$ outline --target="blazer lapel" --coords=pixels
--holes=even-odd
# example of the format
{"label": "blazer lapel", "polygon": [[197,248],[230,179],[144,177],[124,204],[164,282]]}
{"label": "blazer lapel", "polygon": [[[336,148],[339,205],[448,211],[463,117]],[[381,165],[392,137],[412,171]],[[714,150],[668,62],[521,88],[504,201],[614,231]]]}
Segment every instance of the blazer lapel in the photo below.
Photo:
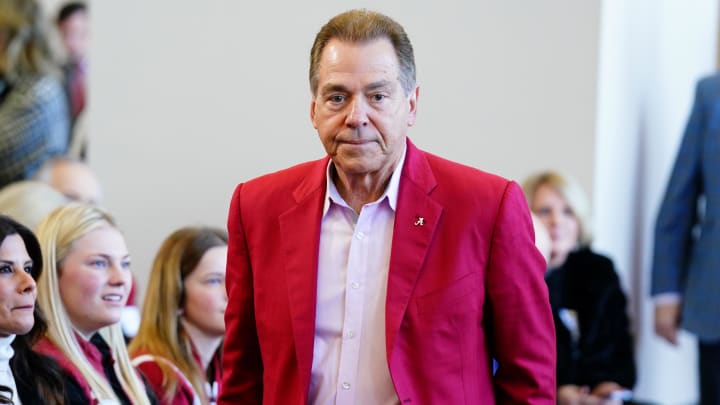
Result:
{"label": "blazer lapel", "polygon": [[308,387],[311,372],[315,327],[317,284],[318,250],[322,210],[325,192],[325,176],[328,158],[317,161],[308,172],[306,179],[294,190],[293,197],[298,204],[279,217],[281,236],[281,248],[284,255],[289,304],[301,387]]}
{"label": "blazer lapel", "polygon": [[432,239],[444,208],[428,195],[438,184],[425,157],[408,139],[406,159],[402,172],[393,235],[392,248],[389,269],[386,305],[386,348],[389,365],[394,343]]}

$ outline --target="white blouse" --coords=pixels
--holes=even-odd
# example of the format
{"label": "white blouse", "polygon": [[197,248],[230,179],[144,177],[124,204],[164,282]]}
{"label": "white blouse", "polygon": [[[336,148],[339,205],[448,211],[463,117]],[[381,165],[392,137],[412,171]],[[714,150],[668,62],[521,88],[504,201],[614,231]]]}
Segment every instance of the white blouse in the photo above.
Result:
{"label": "white blouse", "polygon": [[18,394],[13,374],[9,364],[10,359],[14,356],[14,351],[11,345],[15,338],[15,335],[10,335],[6,337],[0,337],[0,385],[10,388],[12,391],[12,395],[13,403],[17,405],[21,404]]}

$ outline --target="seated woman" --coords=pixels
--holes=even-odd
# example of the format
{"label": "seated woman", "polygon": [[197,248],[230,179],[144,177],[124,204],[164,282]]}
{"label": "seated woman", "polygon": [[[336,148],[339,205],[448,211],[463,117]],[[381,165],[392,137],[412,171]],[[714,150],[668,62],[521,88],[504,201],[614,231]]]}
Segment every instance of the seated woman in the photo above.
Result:
{"label": "seated woman", "polygon": [[0,309],[0,354],[0,404],[49,404],[64,403],[63,383],[58,366],[54,361],[31,350],[31,346],[45,331],[46,325],[36,304],[37,290],[35,281],[42,272],[42,256],[38,241],[30,230],[7,216],[0,216]]}
{"label": "seated woman", "polygon": [[63,370],[70,404],[148,404],[153,403],[142,380],[131,364],[125,345],[119,322],[130,287],[130,259],[124,238],[110,216],[97,208],[73,203],[55,210],[39,224],[37,233],[43,252],[44,271],[39,280],[39,305],[48,316],[48,330],[46,335],[34,348],[39,352],[55,358]]}
{"label": "seated woman", "polygon": [[188,227],[175,231],[163,243],[154,261],[147,289],[139,332],[131,342],[129,350],[133,357],[133,362],[143,372],[163,404],[214,404],[217,400],[221,374],[219,355],[224,332],[224,314],[227,303],[225,287],[225,273],[227,249],[227,234],[220,229]]}
{"label": "seated woman", "polygon": [[538,217],[550,233],[551,247],[546,278],[555,322],[557,341],[557,362],[558,405],[595,404],[604,399],[626,397],[636,381],[632,338],[630,334],[625,297],[612,263],[608,258],[592,252],[589,246],[591,238],[587,220],[588,214],[588,205],[582,190],[574,183],[556,172],[543,172],[529,178],[523,185],[531,211]]}

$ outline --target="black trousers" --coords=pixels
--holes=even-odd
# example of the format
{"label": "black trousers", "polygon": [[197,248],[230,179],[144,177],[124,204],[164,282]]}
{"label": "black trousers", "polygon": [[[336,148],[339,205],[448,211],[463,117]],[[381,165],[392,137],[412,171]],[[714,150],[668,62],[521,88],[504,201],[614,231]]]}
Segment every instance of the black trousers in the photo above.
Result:
{"label": "black trousers", "polygon": [[700,386],[700,405],[716,405],[720,404],[720,340],[712,342],[699,342],[699,364]]}

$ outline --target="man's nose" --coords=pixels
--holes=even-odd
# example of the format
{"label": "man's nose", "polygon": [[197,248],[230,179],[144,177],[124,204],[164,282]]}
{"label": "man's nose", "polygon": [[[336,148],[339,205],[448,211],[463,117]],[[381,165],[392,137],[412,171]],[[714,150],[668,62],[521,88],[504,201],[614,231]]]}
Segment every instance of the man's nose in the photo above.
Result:
{"label": "man's nose", "polygon": [[359,97],[354,99],[350,105],[350,110],[347,115],[346,122],[347,125],[352,128],[356,128],[368,125],[367,106],[362,97]]}

